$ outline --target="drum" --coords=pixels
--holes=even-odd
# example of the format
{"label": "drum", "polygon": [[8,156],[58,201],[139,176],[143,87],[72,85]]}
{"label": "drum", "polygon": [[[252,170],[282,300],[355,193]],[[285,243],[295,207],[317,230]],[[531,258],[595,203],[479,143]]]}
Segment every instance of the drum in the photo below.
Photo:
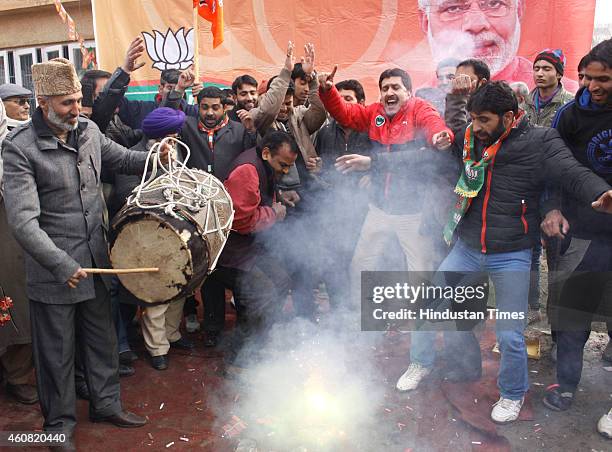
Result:
{"label": "drum", "polygon": [[144,185],[138,186],[121,211],[117,213],[112,223],[110,258],[113,268],[158,267],[160,272],[151,273],[119,275],[122,285],[140,300],[150,303],[168,302],[191,295],[203,282],[205,278],[214,268],[228,237],[233,219],[233,207],[231,199],[221,182],[209,173],[196,170],[185,170],[161,176]]}

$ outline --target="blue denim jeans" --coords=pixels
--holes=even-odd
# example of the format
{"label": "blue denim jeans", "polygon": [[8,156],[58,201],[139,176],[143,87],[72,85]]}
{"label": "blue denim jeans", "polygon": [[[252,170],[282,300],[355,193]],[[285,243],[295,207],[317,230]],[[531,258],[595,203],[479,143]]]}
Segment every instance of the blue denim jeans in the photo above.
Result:
{"label": "blue denim jeans", "polygon": [[[487,272],[493,283],[495,291],[496,307],[499,312],[522,312],[526,319],[530,280],[530,271],[532,259],[532,249],[527,249],[514,252],[486,254],[468,246],[459,240],[437,271],[442,272],[446,271],[463,272]],[[498,379],[498,385],[502,397],[515,400],[522,398],[528,389],[527,353],[523,334],[526,320],[496,320],[496,334],[501,354],[501,361]],[[435,360],[435,343],[436,331],[414,331],[411,336],[411,361],[426,367],[432,367]],[[458,341],[467,341],[474,333],[470,331],[444,331],[445,342],[453,341],[455,349]]]}

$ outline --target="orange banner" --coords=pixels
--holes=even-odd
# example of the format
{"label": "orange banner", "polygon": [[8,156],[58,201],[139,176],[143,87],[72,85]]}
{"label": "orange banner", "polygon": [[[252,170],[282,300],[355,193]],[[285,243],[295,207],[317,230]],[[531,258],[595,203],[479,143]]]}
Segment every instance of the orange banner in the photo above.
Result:
{"label": "orange banner", "polygon": [[[317,71],[326,71],[339,64],[336,80],[356,78],[365,85],[369,102],[378,98],[378,76],[384,69],[397,66],[407,70],[412,77],[414,89],[435,83],[435,69],[438,62],[447,57],[464,58],[472,56],[487,61],[496,79],[525,82],[532,88],[531,60],[544,48],[561,48],[567,58],[566,87],[575,90],[576,67],[579,60],[591,47],[596,0],[248,0],[225,0],[222,4],[224,8],[224,42],[213,50],[211,23],[199,18],[199,76],[204,81],[229,85],[236,76],[245,73],[253,74],[258,80],[267,79],[278,73],[284,61],[287,40],[296,42],[299,56],[305,42],[314,42]],[[193,2],[188,0],[93,0],[98,60],[100,67],[110,71],[122,64],[128,44],[136,35],[145,36],[150,63],[133,75],[133,83],[139,85],[158,84],[160,70],[172,67],[183,69],[193,64]]]}

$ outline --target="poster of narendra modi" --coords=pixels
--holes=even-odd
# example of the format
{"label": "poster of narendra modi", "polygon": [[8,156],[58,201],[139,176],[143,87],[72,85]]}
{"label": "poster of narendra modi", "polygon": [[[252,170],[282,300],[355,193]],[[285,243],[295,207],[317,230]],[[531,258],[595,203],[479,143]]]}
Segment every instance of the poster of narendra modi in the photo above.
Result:
{"label": "poster of narendra modi", "polygon": [[459,59],[476,58],[484,60],[490,66],[493,80],[525,81],[530,88],[534,88],[532,60],[542,50],[548,48],[561,49],[567,60],[563,83],[567,90],[577,90],[577,63],[590,48],[594,24],[595,0],[241,0],[224,0],[224,39],[222,44],[213,49],[210,23],[199,17],[197,28],[198,42],[196,54],[193,5],[191,0],[93,0],[98,61],[101,68],[110,71],[123,63],[126,48],[134,37],[141,36],[147,41],[147,65],[132,75],[132,95],[152,89],[159,83],[160,70],[171,67],[181,69],[188,67],[198,58],[200,80],[228,87],[236,76],[249,73],[261,81],[278,74],[283,64],[289,39],[296,44],[298,59],[306,42],[314,43],[316,51],[316,70],[326,72],[338,65],[336,80],[354,78],[363,82],[369,100],[374,101],[378,95],[378,76],[386,68],[401,67],[412,76],[414,89],[436,85],[436,64],[447,58]]}

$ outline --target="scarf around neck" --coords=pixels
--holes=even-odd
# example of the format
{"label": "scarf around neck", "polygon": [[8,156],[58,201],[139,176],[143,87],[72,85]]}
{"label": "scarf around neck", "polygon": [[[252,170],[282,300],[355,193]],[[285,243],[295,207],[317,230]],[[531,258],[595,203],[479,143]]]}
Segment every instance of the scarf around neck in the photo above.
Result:
{"label": "scarf around neck", "polygon": [[210,150],[214,152],[214,136],[216,132],[226,126],[229,122],[229,118],[226,114],[222,120],[214,128],[210,129],[205,126],[201,121],[198,121],[198,126],[199,130],[207,134],[207,138]]}
{"label": "scarf around neck", "polygon": [[450,246],[455,229],[469,208],[473,200],[481,190],[484,185],[485,177],[485,171],[489,164],[493,162],[497,153],[501,147],[503,142],[508,136],[513,128],[517,127],[523,118],[524,112],[520,111],[512,123],[494,143],[484,148],[481,159],[477,161],[474,160],[475,142],[472,122],[467,128],[464,140],[463,157],[463,165],[461,175],[454,191],[458,196],[451,212],[451,217],[444,229],[443,234],[446,243]]}
{"label": "scarf around neck", "polygon": [[534,105],[537,113],[542,108],[548,105],[560,91],[561,89],[561,85],[558,85],[557,87],[552,94],[552,95],[547,98],[541,98],[539,91],[539,89],[536,89],[533,98],[534,96]]}

